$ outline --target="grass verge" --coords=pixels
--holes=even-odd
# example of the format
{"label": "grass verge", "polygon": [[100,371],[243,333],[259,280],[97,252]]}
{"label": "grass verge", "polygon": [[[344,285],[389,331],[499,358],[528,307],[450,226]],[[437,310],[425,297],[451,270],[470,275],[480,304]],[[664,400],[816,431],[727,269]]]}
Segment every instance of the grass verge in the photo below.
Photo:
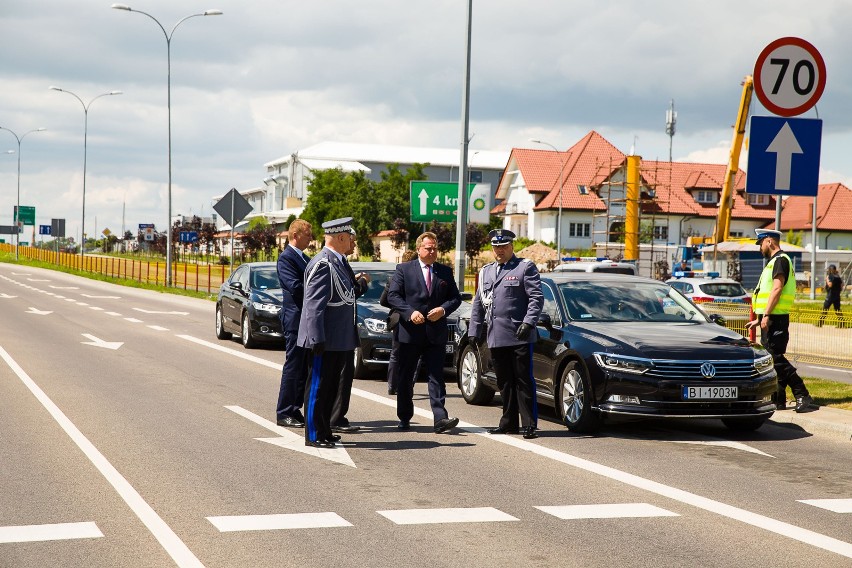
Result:
{"label": "grass verge", "polygon": [[847,410],[852,410],[852,384],[837,382],[819,378],[809,377],[802,377],[810,393],[816,404],[823,406],[827,406]]}

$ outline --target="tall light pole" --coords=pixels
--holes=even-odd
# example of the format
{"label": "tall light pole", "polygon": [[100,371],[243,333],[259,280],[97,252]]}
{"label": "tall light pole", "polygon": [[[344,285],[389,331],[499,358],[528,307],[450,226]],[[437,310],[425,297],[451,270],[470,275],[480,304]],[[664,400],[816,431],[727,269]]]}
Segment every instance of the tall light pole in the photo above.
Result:
{"label": "tall light pole", "polygon": [[84,103],[82,99],[74,93],[56,86],[50,86],[49,89],[69,94],[78,100],[82,106],[84,111],[84,152],[83,175],[82,202],[82,217],[80,257],[84,256],[85,238],[85,213],[87,158],[87,134],[88,112],[89,108],[94,101],[101,97],[119,95],[123,94],[123,91],[114,90],[99,95],[90,100],[88,104]]}
{"label": "tall light pole", "polygon": [[[45,131],[47,128],[42,127],[26,132],[20,137],[13,131],[5,127],[0,126],[0,130],[5,130],[10,132],[15,138],[18,144],[17,159],[17,193],[15,221],[15,226],[18,227],[18,221],[20,217],[20,177],[21,155],[21,144],[24,138],[31,133]],[[19,247],[20,233],[16,233],[16,243],[15,248],[16,260],[19,260]]]}
{"label": "tall light pole", "polygon": [[536,139],[529,139],[530,142],[547,146],[554,150],[559,158],[560,162],[559,189],[558,194],[558,199],[557,236],[557,263],[561,261],[562,248],[561,237],[562,213],[562,193],[564,184],[563,180],[565,165],[561,152],[553,145],[547,142]]}
{"label": "tall light pole", "polygon": [[172,283],[172,229],[171,225],[172,211],[172,162],[171,139],[171,92],[170,49],[172,36],[179,25],[188,19],[200,16],[207,16],[222,15],[223,11],[216,9],[207,10],[201,13],[189,15],[181,19],[172,27],[171,32],[167,32],[159,20],[150,14],[140,10],[133,9],[127,5],[119,4],[112,4],[111,8],[145,15],[154,21],[164,33],[167,46],[167,97],[168,119],[168,201],[167,242],[166,253],[167,265],[166,286],[170,287]]}

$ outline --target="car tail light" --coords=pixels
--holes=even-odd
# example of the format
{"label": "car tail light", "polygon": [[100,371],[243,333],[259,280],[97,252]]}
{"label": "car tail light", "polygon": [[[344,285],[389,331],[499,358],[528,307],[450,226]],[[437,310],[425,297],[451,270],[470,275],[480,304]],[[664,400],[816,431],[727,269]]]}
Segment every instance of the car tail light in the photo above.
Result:
{"label": "car tail light", "polygon": [[715,300],[711,297],[699,296],[694,296],[691,298],[694,303],[701,303],[712,302]]}
{"label": "car tail light", "polygon": [[752,301],[751,297],[747,297],[743,299],[743,302],[747,304],[751,305]]}

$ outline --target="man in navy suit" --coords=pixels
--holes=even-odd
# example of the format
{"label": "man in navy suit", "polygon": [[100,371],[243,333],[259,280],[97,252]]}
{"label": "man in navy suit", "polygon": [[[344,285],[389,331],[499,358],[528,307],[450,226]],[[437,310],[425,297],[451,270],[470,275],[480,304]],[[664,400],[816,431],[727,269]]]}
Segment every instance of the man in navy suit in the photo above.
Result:
{"label": "man in navy suit", "polygon": [[286,358],[282,369],[280,389],[276,411],[278,426],[304,427],[304,417],[301,410],[304,400],[304,393],[307,376],[307,351],[297,345],[297,336],[303,303],[305,270],[310,258],[303,252],[313,238],[311,224],[302,219],[295,219],[288,228],[288,244],[279,256],[277,263],[277,272],[283,294],[283,300],[280,318],[285,340]]}
{"label": "man in navy suit", "polygon": [[445,432],[458,425],[458,418],[450,418],[444,406],[446,391],[443,378],[443,364],[448,337],[447,316],[461,305],[461,297],[450,267],[437,263],[437,238],[434,233],[426,232],[417,237],[416,246],[418,258],[398,265],[392,279],[387,298],[390,306],[400,314],[399,324],[395,331],[395,337],[399,344],[399,361],[400,367],[397,400],[398,429],[405,431],[410,430],[410,421],[414,414],[413,389],[417,363],[421,356],[428,372],[428,388],[434,419],[434,432],[439,433]]}
{"label": "man in navy suit", "polygon": [[355,275],[344,257],[354,249],[355,240],[351,216],[323,223],[325,246],[307,265],[305,274],[304,299],[297,340],[299,346],[311,351],[309,376],[305,392],[305,446],[331,448],[341,437],[332,433],[331,417],[340,379],[347,361],[352,359],[358,340],[356,325],[356,298],[367,288],[370,278],[364,273]]}

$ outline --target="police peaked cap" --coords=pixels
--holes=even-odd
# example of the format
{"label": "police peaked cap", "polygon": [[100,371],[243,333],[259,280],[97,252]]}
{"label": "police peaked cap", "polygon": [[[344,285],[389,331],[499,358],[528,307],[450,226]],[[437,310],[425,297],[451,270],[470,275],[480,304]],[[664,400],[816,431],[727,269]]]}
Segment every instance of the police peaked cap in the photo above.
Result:
{"label": "police peaked cap", "polygon": [[512,242],[516,236],[512,231],[505,229],[494,229],[487,234],[490,239],[490,244],[493,246],[499,246],[508,244]]}
{"label": "police peaked cap", "polygon": [[757,238],[755,244],[760,245],[763,239],[768,238],[773,238],[780,243],[781,239],[781,232],[776,230],[764,229],[755,229],[756,236]]}
{"label": "police peaked cap", "polygon": [[343,217],[345,218],[334,219],[321,224],[325,234],[330,234],[349,233],[355,236],[355,231],[352,225],[353,217]]}

